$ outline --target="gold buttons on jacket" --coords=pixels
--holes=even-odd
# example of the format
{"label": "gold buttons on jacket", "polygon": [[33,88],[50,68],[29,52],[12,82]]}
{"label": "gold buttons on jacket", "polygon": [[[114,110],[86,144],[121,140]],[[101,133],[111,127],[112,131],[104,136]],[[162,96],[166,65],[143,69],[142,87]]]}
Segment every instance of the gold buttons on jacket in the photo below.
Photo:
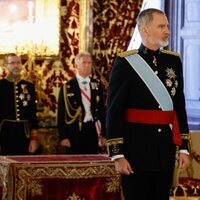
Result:
{"label": "gold buttons on jacket", "polygon": [[158,133],[159,133],[163,130],[161,128],[158,128]]}
{"label": "gold buttons on jacket", "polygon": [[19,99],[19,94],[18,87],[17,83],[15,83],[15,87],[16,101],[16,120],[19,121],[20,121],[20,112]]}

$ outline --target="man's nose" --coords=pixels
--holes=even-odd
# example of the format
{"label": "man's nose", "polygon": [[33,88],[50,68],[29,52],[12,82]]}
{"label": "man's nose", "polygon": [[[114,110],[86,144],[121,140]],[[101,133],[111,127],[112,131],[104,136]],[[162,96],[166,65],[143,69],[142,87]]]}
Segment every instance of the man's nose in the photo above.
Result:
{"label": "man's nose", "polygon": [[170,31],[168,27],[166,27],[165,32],[166,34],[170,35]]}

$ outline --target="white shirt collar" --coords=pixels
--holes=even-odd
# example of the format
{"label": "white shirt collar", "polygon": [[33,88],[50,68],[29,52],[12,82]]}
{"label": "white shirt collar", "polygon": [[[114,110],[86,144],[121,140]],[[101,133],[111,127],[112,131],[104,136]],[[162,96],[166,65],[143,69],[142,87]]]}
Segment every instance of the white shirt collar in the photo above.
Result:
{"label": "white shirt collar", "polygon": [[80,84],[82,81],[88,81],[86,82],[90,83],[90,77],[88,76],[85,78],[84,78],[77,73],[76,76],[77,79]]}

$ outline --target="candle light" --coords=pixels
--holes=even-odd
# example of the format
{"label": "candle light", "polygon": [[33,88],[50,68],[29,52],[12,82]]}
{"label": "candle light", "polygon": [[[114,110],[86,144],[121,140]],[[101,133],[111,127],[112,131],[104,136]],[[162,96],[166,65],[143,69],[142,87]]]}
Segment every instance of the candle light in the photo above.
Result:
{"label": "candle light", "polygon": [[34,1],[30,0],[28,2],[28,20],[29,22],[33,22],[34,17],[33,12],[33,2]]}

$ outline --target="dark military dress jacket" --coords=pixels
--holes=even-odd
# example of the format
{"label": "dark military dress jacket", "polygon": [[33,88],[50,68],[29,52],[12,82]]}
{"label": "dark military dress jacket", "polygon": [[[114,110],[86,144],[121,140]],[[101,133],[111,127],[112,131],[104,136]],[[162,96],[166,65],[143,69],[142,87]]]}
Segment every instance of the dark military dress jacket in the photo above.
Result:
{"label": "dark military dress jacket", "polygon": [[24,80],[13,81],[10,77],[0,80],[0,140],[2,152],[4,153],[4,149],[9,154],[23,154],[27,153],[28,149],[27,147],[28,143],[28,139],[30,136],[30,132],[32,128],[36,128],[37,124],[36,115],[35,92],[34,86],[31,82]]}
{"label": "dark military dress jacket", "polygon": [[[60,140],[67,138],[71,140],[76,140],[78,135],[83,132],[82,131],[83,121],[84,120],[85,112],[81,97],[81,94],[77,79],[78,78],[74,77],[61,87],[59,94],[58,103],[58,113],[57,118],[59,133]],[[98,120],[100,120],[102,129],[102,136],[106,137],[105,136],[105,111],[103,93],[103,88],[101,84],[98,80],[91,78],[90,77],[91,101],[91,112],[93,117],[94,123]]]}
{"label": "dark military dress jacket", "polygon": [[110,76],[109,84],[107,122],[107,141],[110,156],[123,155],[129,160],[134,170],[165,170],[172,169],[174,165],[176,146],[173,142],[172,131],[168,124],[155,124],[133,123],[125,121],[124,117],[126,109],[157,110],[161,110],[160,106],[148,88],[140,77],[125,58],[127,55],[138,53],[146,62],[165,86],[172,100],[173,106],[177,114],[178,123],[181,135],[182,145],[178,148],[188,150],[188,131],[187,117],[185,107],[185,100],[183,90],[183,83],[182,64],[178,54],[170,51],[162,50],[152,51],[141,45],[139,49],[126,52],[119,54],[114,63]]}

